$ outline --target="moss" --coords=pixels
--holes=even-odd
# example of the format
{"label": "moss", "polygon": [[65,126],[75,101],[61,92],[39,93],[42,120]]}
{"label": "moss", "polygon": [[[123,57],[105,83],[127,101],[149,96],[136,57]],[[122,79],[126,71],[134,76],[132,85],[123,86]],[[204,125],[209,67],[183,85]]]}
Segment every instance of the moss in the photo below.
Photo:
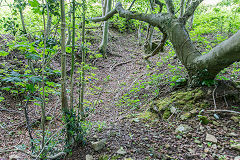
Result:
{"label": "moss", "polygon": [[[183,91],[173,92],[170,97],[163,98],[153,102],[151,105],[151,109],[158,113],[162,115],[164,119],[167,119],[171,115],[170,106],[174,106],[176,108],[180,109],[182,108],[184,112],[188,112],[196,108],[205,108],[208,106],[207,102],[199,102],[200,99],[204,98],[205,95],[203,91],[199,88],[196,89],[187,91]],[[189,115],[185,115],[183,116],[188,118],[191,116]]]}
{"label": "moss", "polygon": [[168,119],[170,117],[171,113],[172,112],[168,109],[166,109],[163,114],[163,119]]}
{"label": "moss", "polygon": [[141,113],[136,117],[143,120],[153,120],[157,119],[158,116],[155,114],[149,111],[146,111]]}

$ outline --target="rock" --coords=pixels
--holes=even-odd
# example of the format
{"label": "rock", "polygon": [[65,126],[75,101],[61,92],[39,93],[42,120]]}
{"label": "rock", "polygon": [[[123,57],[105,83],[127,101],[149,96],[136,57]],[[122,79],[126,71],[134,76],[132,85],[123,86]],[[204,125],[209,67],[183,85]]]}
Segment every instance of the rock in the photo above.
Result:
{"label": "rock", "polygon": [[228,132],[227,136],[236,137],[240,136],[239,135],[233,132],[229,133]]}
{"label": "rock", "polygon": [[190,112],[186,112],[188,113],[185,113],[182,115],[180,117],[181,120],[185,120],[191,117],[191,113]]}
{"label": "rock", "polygon": [[232,120],[237,123],[240,121],[240,117],[234,116],[232,116],[231,119]]}
{"label": "rock", "polygon": [[206,141],[213,142],[213,143],[217,143],[217,141],[216,137],[212,135],[207,133],[206,136]]}
{"label": "rock", "polygon": [[215,144],[213,144],[212,147],[212,149],[216,150],[217,149],[217,145]]}
{"label": "rock", "polygon": [[126,154],[127,153],[123,148],[122,146],[116,153],[122,155]]}
{"label": "rock", "polygon": [[196,140],[194,140],[195,143],[200,144],[201,142],[202,141]]}
{"label": "rock", "polygon": [[93,136],[94,139],[98,139],[98,136],[96,135]]}
{"label": "rock", "polygon": [[240,160],[240,156],[238,156],[233,159],[235,160]]}
{"label": "rock", "polygon": [[223,130],[227,131],[229,129],[225,126],[223,126]]}
{"label": "rock", "polygon": [[94,160],[93,156],[91,155],[86,155],[86,160]]}
{"label": "rock", "polygon": [[221,126],[220,125],[217,121],[212,121],[213,125],[217,126]]}
{"label": "rock", "polygon": [[198,112],[198,110],[196,108],[190,111],[190,112],[192,115],[196,115]]}
{"label": "rock", "polygon": [[92,142],[92,146],[95,151],[98,151],[104,148],[106,144],[107,140],[106,139],[102,139],[102,140],[96,142]]}
{"label": "rock", "polygon": [[172,106],[170,109],[170,110],[172,114],[176,114],[177,113],[177,109],[176,108]]}
{"label": "rock", "polygon": [[9,160],[20,160],[22,158],[20,156],[16,155],[10,155],[9,158]]}
{"label": "rock", "polygon": [[208,89],[207,94],[210,95],[212,94],[212,90],[210,89]]}
{"label": "rock", "polygon": [[240,151],[240,143],[236,144],[232,144],[231,147],[232,148],[236,150]]}
{"label": "rock", "polygon": [[167,149],[171,147],[170,146],[169,144],[165,144],[165,148]]}
{"label": "rock", "polygon": [[193,149],[189,148],[188,150],[191,154],[195,154],[196,153],[196,149]]}
{"label": "rock", "polygon": [[124,158],[124,160],[134,160],[131,158]]}
{"label": "rock", "polygon": [[186,133],[192,130],[193,129],[189,126],[184,124],[180,124],[176,129],[175,132],[178,133]]}
{"label": "rock", "polygon": [[205,153],[209,153],[210,149],[209,148],[205,148],[204,151]]}

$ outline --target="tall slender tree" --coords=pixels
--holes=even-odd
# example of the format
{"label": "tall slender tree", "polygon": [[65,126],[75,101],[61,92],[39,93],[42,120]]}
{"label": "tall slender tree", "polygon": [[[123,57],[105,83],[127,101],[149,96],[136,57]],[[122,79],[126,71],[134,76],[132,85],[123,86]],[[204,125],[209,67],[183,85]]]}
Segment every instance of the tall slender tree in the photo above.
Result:
{"label": "tall slender tree", "polygon": [[[108,57],[106,55],[107,50],[108,38],[108,32],[109,24],[108,20],[104,22],[103,31],[103,36],[102,41],[99,47],[100,52],[102,53],[104,58]],[[109,12],[111,11],[111,4],[112,0],[105,0],[104,5],[103,12],[104,16]]]}
{"label": "tall slender tree", "polygon": [[68,104],[66,92],[66,47],[65,40],[66,42],[65,32],[66,28],[65,13],[65,7],[64,0],[60,0],[61,14],[61,103],[63,112],[68,110]]}
{"label": "tall slender tree", "polygon": [[73,91],[74,93],[73,82],[74,69],[75,53],[75,12],[76,8],[75,4],[76,6],[75,0],[72,0],[72,45],[71,60],[71,70],[70,85],[71,89],[70,98],[70,107],[73,108]]}
{"label": "tall slender tree", "polygon": [[85,79],[85,57],[86,53],[84,52],[86,52],[85,47],[85,21],[86,5],[86,0],[82,0],[82,40],[81,41],[82,45],[81,43],[82,51],[82,61],[81,65],[80,80],[80,87],[79,102],[79,106],[81,118],[83,121],[85,117],[84,114],[84,95]]}

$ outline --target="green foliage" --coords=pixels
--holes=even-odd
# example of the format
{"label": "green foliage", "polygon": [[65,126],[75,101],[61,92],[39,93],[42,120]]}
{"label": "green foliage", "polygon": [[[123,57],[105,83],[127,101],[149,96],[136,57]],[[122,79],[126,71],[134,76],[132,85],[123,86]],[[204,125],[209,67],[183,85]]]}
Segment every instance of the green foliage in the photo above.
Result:
{"label": "green foliage", "polygon": [[16,16],[15,18],[9,17],[3,17],[0,19],[0,23],[5,32],[9,32],[13,34],[15,36],[18,30],[19,26],[19,25],[16,20],[17,20]]}
{"label": "green foliage", "polygon": [[85,140],[84,137],[89,126],[86,121],[82,121],[79,114],[77,114],[73,109],[71,110],[64,110],[64,113],[63,120],[66,125],[66,129],[65,132],[67,132],[67,136],[65,140],[65,148],[66,152],[72,151],[71,150],[71,146],[72,148],[73,143],[75,143],[83,145],[85,144]]}

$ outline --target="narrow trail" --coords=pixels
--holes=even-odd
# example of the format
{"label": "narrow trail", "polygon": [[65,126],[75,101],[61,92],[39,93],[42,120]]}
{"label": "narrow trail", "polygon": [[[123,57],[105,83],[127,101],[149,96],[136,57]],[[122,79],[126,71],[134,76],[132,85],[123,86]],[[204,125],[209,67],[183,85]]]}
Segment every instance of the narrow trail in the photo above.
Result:
{"label": "narrow trail", "polygon": [[[231,150],[226,141],[230,141],[232,137],[225,137],[231,130],[239,134],[239,130],[235,126],[235,124],[225,119],[220,120],[221,125],[229,127],[229,131],[225,130],[223,131],[222,127],[217,127],[213,125],[203,126],[194,118],[184,122],[174,120],[164,121],[158,118],[153,117],[144,119],[139,118],[139,115],[145,111],[146,107],[138,105],[139,109],[134,109],[131,107],[117,105],[120,98],[124,94],[131,88],[134,83],[141,79],[146,79],[146,74],[151,71],[146,69],[146,63],[142,58],[143,52],[137,42],[136,37],[132,34],[124,34],[111,31],[111,38],[109,44],[109,50],[112,55],[105,59],[99,60],[95,62],[95,66],[99,68],[93,72],[99,80],[96,82],[96,86],[101,87],[100,96],[93,95],[103,101],[94,107],[94,111],[89,115],[88,120],[93,123],[93,127],[87,137],[87,146],[75,148],[71,157],[66,159],[78,159],[85,160],[86,155],[92,155],[94,159],[103,159],[103,160],[131,158],[135,160],[153,159],[181,159],[188,160],[198,159],[213,160],[220,155],[228,155],[230,160],[237,155],[235,151]],[[175,129],[182,123],[192,126],[192,132],[180,136],[175,133]],[[95,152],[90,143],[102,140],[103,139],[107,140],[106,146],[102,150]],[[219,144],[212,147],[205,140],[206,133],[214,134],[218,138]],[[149,59],[157,62],[161,61],[158,55]],[[121,148],[125,151],[121,154],[116,152]],[[196,139],[201,141],[201,145],[195,142]],[[166,69],[166,66],[160,69],[162,71]]]}

